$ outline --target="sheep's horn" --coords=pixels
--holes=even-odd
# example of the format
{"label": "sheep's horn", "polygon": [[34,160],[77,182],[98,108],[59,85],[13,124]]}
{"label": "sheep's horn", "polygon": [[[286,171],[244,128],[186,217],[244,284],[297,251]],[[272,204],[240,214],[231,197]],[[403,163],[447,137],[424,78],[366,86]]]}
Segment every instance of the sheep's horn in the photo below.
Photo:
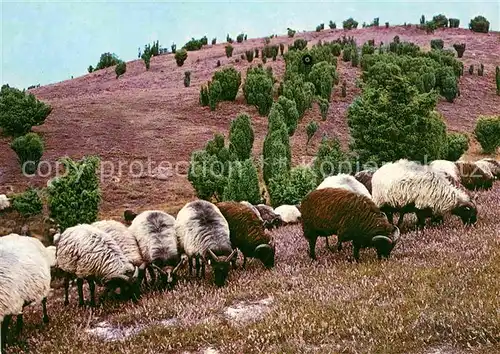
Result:
{"label": "sheep's horn", "polygon": [[262,244],[258,246],[257,246],[255,250],[255,251],[266,248],[271,249],[272,247],[268,244]]}
{"label": "sheep's horn", "polygon": [[136,266],[135,265],[135,270],[133,275],[128,279],[130,283],[131,282],[134,282],[138,277],[139,272],[139,268]]}
{"label": "sheep's horn", "polygon": [[236,254],[237,256],[237,249],[235,248],[227,258],[228,261],[233,259],[233,256],[234,258]]}
{"label": "sheep's horn", "polygon": [[163,269],[162,269],[154,264],[151,264],[152,267],[157,270],[162,274],[165,276],[166,276],[166,274]]}
{"label": "sheep's horn", "polygon": [[400,236],[400,229],[396,226],[394,226],[395,228],[393,235],[393,241],[396,243],[398,240]]}
{"label": "sheep's horn", "polygon": [[181,259],[177,266],[173,269],[172,273],[174,274],[178,273],[177,272],[180,268],[182,266],[186,263],[187,259],[185,257],[181,257]]}
{"label": "sheep's horn", "polygon": [[207,251],[212,258],[213,260],[217,261],[218,259],[218,257],[211,251],[213,250],[208,249],[208,251]]}
{"label": "sheep's horn", "polygon": [[393,243],[393,239],[392,241],[389,237],[385,236],[380,235],[376,236],[372,238],[372,242],[375,242],[379,240],[384,240],[388,242],[389,243]]}
{"label": "sheep's horn", "polygon": [[139,270],[145,270],[146,266],[147,266],[146,263],[147,262],[143,262],[139,267]]}

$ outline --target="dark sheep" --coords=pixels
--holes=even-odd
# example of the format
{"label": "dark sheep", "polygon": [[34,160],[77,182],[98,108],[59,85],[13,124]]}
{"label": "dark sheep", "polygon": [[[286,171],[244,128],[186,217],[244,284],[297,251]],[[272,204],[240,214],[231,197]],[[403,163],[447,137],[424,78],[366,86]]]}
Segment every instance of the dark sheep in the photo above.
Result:
{"label": "dark sheep", "polygon": [[283,221],[279,215],[274,212],[273,208],[264,204],[259,204],[255,206],[259,212],[264,222],[264,227],[267,229],[271,229],[276,228],[282,226],[283,222]]}
{"label": "dark sheep", "polygon": [[369,170],[362,170],[364,171],[357,172],[354,177],[361,183],[365,186],[370,193],[371,195],[372,191],[372,178],[375,171]]}
{"label": "dark sheep", "polygon": [[131,223],[135,218],[138,214],[131,210],[128,209],[124,211],[124,219],[126,223],[126,224],[130,225]]}
{"label": "dark sheep", "polygon": [[326,237],[336,234],[338,238],[337,249],[341,251],[341,243],[347,241],[353,241],[353,254],[355,259],[359,261],[359,252],[361,248],[374,247],[377,251],[378,258],[388,258],[399,237],[400,232],[398,228],[389,223],[386,215],[369,198],[347,190],[338,188],[326,188],[310,192],[303,200],[301,204],[303,233],[305,237],[309,242],[309,254],[312,259],[316,259],[315,250],[316,241],[319,236]]}
{"label": "dark sheep", "polygon": [[466,188],[470,190],[487,189],[491,189],[493,185],[493,178],[490,176],[478,166],[475,163],[462,161],[457,161],[456,164],[458,168],[461,181],[461,184]]}
{"label": "dark sheep", "polygon": [[244,258],[243,265],[245,268],[247,257],[260,259],[267,269],[274,267],[275,255],[275,250],[274,246],[270,245],[271,237],[265,231],[261,221],[249,207],[237,202],[224,202],[216,204],[228,222],[230,231],[230,237],[233,248],[238,248],[242,253]]}

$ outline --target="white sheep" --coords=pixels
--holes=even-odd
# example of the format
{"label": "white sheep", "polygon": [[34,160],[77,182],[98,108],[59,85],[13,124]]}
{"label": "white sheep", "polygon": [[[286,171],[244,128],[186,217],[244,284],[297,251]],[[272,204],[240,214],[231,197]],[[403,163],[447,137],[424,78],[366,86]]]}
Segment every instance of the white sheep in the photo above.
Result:
{"label": "white sheep", "polygon": [[497,160],[492,158],[484,158],[478,161],[482,161],[488,163],[490,170],[494,176],[498,179],[500,179],[500,161]]}
{"label": "white sheep", "polygon": [[200,264],[201,259],[201,265],[202,275],[205,275],[205,264],[207,260],[212,267],[214,275],[214,281],[217,286],[223,286],[228,275],[230,262],[237,256],[237,249],[233,249],[231,244],[229,226],[227,221],[222,214],[218,207],[211,203],[203,200],[198,200],[188,203],[178,212],[175,224],[175,228],[179,243],[180,251],[187,255],[189,262],[190,274],[192,270],[192,261],[196,259],[196,273],[199,278]]}
{"label": "white sheep", "polygon": [[135,217],[129,227],[130,232],[132,233],[137,241],[138,246],[151,278],[151,284],[155,283],[156,277],[153,269],[156,269],[160,272],[162,280],[162,285],[171,288],[175,285],[176,279],[176,274],[183,262],[179,253],[176,234],[174,226],[175,222],[174,217],[162,211],[157,210],[143,211]]}
{"label": "white sheep", "polygon": [[23,320],[22,316],[24,307],[32,303],[42,303],[43,323],[49,323],[46,306],[47,297],[49,293],[51,280],[50,269],[55,260],[52,252],[47,250],[38,239],[26,236],[22,236],[15,234],[11,234],[0,238],[0,322],[2,322],[1,333],[1,341],[2,351],[6,341],[9,324],[13,315],[17,315],[17,336],[22,329],[23,324]]}
{"label": "white sheep", "polygon": [[83,282],[85,278],[88,282],[91,296],[90,305],[95,306],[95,280],[98,284],[106,287],[106,291],[103,296],[119,287],[123,293],[129,293],[135,302],[138,297],[138,287],[136,283],[138,275],[138,269],[126,257],[120,247],[109,234],[91,225],[85,224],[79,224],[64,231],[57,240],[56,266],[66,274],[65,281],[65,304],[69,304],[68,297],[69,279],[77,277],[77,282],[80,306],[84,306],[83,291]]}
{"label": "white sheep", "polygon": [[495,166],[491,163],[485,160],[479,160],[475,162],[475,165],[479,167],[486,175],[489,179],[493,180],[496,178],[495,173]]}
{"label": "white sheep", "polygon": [[348,190],[358,194],[363,195],[371,199],[372,197],[370,193],[366,187],[353,176],[346,174],[338,174],[338,175],[326,177],[316,189],[333,188],[340,188]]}
{"label": "white sheep", "polygon": [[4,210],[9,209],[11,205],[10,200],[5,194],[0,194],[0,211]]}
{"label": "white sheep", "polygon": [[416,212],[418,220],[418,226],[423,227],[427,217],[440,217],[449,212],[460,217],[465,224],[475,223],[477,219],[477,210],[468,195],[451,184],[442,173],[437,172],[431,167],[422,165],[412,161],[403,160],[386,164],[376,171],[372,179],[372,193],[375,204],[388,215],[391,222],[393,213],[399,212],[398,228],[400,227],[405,213]]}
{"label": "white sheep", "polygon": [[434,160],[428,165],[435,170],[445,174],[447,178],[456,186],[460,186],[461,184],[460,172],[455,162],[450,161],[446,160]]}
{"label": "white sheep", "polygon": [[301,219],[301,215],[300,211],[297,206],[293,205],[282,205],[273,210],[275,213],[280,216],[283,222],[283,223],[288,224],[298,223]]}

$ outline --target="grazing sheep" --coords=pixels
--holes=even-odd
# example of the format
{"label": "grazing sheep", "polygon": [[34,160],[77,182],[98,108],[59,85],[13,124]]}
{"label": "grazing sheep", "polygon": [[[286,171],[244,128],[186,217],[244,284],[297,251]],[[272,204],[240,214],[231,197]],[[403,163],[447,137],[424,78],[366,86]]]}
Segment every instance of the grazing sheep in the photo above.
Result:
{"label": "grazing sheep", "polygon": [[131,210],[128,209],[124,211],[124,219],[128,226],[133,221],[138,214]]}
{"label": "grazing sheep", "polygon": [[493,184],[493,179],[491,174],[485,171],[478,165],[472,162],[461,161],[457,161],[456,164],[460,174],[461,184],[466,188],[470,190],[485,189],[490,189]]}
{"label": "grazing sheep", "polygon": [[341,188],[326,188],[319,190],[315,190],[306,195],[301,204],[302,216],[302,224],[304,236],[309,241],[309,255],[312,259],[316,259],[315,251],[316,241],[319,236],[327,237],[334,234],[338,235],[337,248],[340,252],[342,242],[352,241],[354,258],[359,261],[359,252],[361,248],[374,247],[377,251],[378,258],[388,258],[399,237],[399,229],[389,223],[386,217],[369,197]]}
{"label": "grazing sheep", "polygon": [[0,238],[0,300],[1,346],[2,353],[6,343],[9,324],[13,315],[17,315],[16,331],[15,336],[17,337],[23,328],[23,308],[32,303],[41,303],[44,323],[49,323],[46,305],[47,297],[49,293],[51,280],[50,269],[51,265],[55,263],[54,256],[51,250],[47,250],[39,240],[31,237],[11,234]]}
{"label": "grazing sheep", "polygon": [[280,216],[284,224],[291,224],[300,222],[301,218],[301,213],[296,205],[281,205],[274,210],[274,212]]}
{"label": "grazing sheep", "polygon": [[434,160],[428,165],[433,169],[442,173],[443,173],[450,182],[457,187],[461,185],[461,180],[458,168],[454,162],[446,160]]}
{"label": "grazing sheep", "polygon": [[105,232],[91,225],[85,224],[80,224],[66,229],[59,237],[57,245],[57,254],[56,266],[66,274],[65,281],[65,306],[69,303],[68,296],[69,280],[76,277],[79,297],[79,305],[84,306],[83,289],[83,279],[87,280],[91,294],[90,305],[95,307],[95,282],[107,288],[101,299],[110,292],[120,287],[123,294],[127,294],[136,302],[138,298],[139,288],[137,283],[138,273],[138,268],[129,262],[118,244]]}
{"label": "grazing sheep", "polygon": [[5,194],[0,194],[0,211],[9,209],[11,205],[10,200]]}
{"label": "grazing sheep", "polygon": [[406,160],[400,160],[396,162],[386,164],[374,173],[372,180],[373,192],[373,199],[376,205],[389,216],[391,223],[393,213],[398,212],[400,215],[397,227],[401,227],[405,213],[416,213],[418,221],[417,226],[424,227],[426,218],[436,216],[440,217],[449,212],[460,217],[464,224],[474,224],[477,219],[477,209],[467,194],[451,184],[442,173],[436,171],[430,167]]}
{"label": "grazing sheep", "polygon": [[283,224],[283,221],[279,215],[275,213],[273,208],[264,204],[259,204],[255,206],[264,221],[264,227],[267,229],[271,229],[279,227]]}
{"label": "grazing sheep", "polygon": [[487,161],[483,160],[480,160],[475,162],[475,166],[476,164],[488,177],[490,179],[493,181],[496,179],[495,170],[495,165]]}
{"label": "grazing sheep", "polygon": [[480,160],[477,162],[482,161],[488,163],[490,170],[494,176],[498,179],[500,179],[500,161],[496,160],[492,158],[484,158]]}
{"label": "grazing sheep", "polygon": [[137,241],[143,259],[147,266],[148,271],[151,277],[151,285],[155,283],[156,277],[154,271],[155,268],[161,275],[161,282],[160,287],[166,287],[170,289],[174,287],[177,280],[177,273],[184,262],[181,258],[178,248],[175,227],[175,218],[167,213],[157,210],[151,210],[140,213],[132,222],[129,228]]}
{"label": "grazing sheep", "polygon": [[348,174],[338,174],[338,175],[326,177],[316,189],[333,188],[342,188],[367,197],[371,199],[371,195],[367,188],[360,182],[354,177]]}
{"label": "grazing sheep", "polygon": [[373,170],[364,170],[357,172],[354,177],[358,181],[363,184],[370,194],[372,193],[372,177],[375,171]]}
{"label": "grazing sheep", "polygon": [[239,249],[242,253],[244,258],[243,265],[245,268],[247,257],[256,258],[262,261],[266,268],[270,268],[274,267],[275,249],[270,243],[272,238],[265,231],[261,222],[252,211],[252,209],[242,204],[235,202],[224,202],[216,204],[229,225],[231,243],[233,247]]}
{"label": "grazing sheep", "polygon": [[217,286],[223,286],[229,273],[230,262],[237,257],[237,249],[232,249],[230,238],[230,232],[228,223],[217,206],[202,199],[187,203],[179,212],[175,222],[175,228],[181,251],[187,255],[189,261],[190,275],[192,271],[192,260],[196,259],[196,275],[200,277],[200,259],[201,263],[202,274],[204,277],[205,271],[205,265],[206,261],[210,262],[214,275],[214,281]]}
{"label": "grazing sheep", "polygon": [[265,222],[264,221],[261,216],[260,213],[256,207],[252,204],[246,201],[242,201],[240,202],[243,206],[244,205],[251,209],[259,219],[261,222]]}

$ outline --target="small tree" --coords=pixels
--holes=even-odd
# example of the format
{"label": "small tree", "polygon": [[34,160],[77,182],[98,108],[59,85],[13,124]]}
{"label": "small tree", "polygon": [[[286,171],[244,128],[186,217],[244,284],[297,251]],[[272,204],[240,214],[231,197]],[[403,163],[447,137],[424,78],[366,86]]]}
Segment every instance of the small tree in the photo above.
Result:
{"label": "small tree", "polygon": [[248,71],[247,74],[246,80],[243,86],[243,93],[248,104],[255,105],[258,109],[260,115],[264,116],[268,114],[273,102],[272,90],[273,88],[273,79],[262,69],[259,71]]}
{"label": "small tree", "polygon": [[352,48],[351,46],[347,46],[343,48],[342,59],[344,62],[348,62],[351,61],[352,57]]}
{"label": "small tree", "polygon": [[244,39],[245,35],[242,33],[241,33],[237,35],[237,43],[242,43]]}
{"label": "small tree", "polygon": [[332,29],[336,29],[336,23],[331,20],[329,22],[329,28]]}
{"label": "small tree", "polygon": [[229,44],[225,46],[225,51],[226,55],[228,58],[232,57],[233,51],[234,49],[232,45]]}
{"label": "small tree", "polygon": [[290,28],[287,28],[287,34],[289,38],[293,38],[296,32],[296,31]]}
{"label": "small tree", "polygon": [[149,50],[145,50],[141,57],[143,59],[147,72],[150,69],[151,53]]}
{"label": "small tree", "polygon": [[248,114],[242,113],[237,116],[231,123],[229,135],[229,149],[230,153],[234,154],[241,161],[246,160],[250,158],[253,144],[254,140],[254,134],[250,118]]}
{"label": "small tree", "polygon": [[[285,129],[281,129],[267,134],[264,144],[263,157],[263,177],[267,185],[269,185],[270,180],[280,175],[286,175],[290,169],[289,146],[288,134],[287,134]],[[285,137],[287,139],[284,144]]]}
{"label": "small tree", "polygon": [[469,74],[472,75],[473,75],[474,70],[474,66],[472,63],[469,67]]}
{"label": "small tree", "polygon": [[227,43],[231,43],[230,44],[234,42],[233,39],[228,35],[230,34],[227,34],[226,39]]}
{"label": "small tree", "polygon": [[345,80],[344,80],[342,84],[341,95],[341,96],[345,98],[347,94],[346,90],[347,88],[347,84]]}
{"label": "small tree", "polygon": [[437,28],[443,28],[448,26],[448,20],[445,15],[441,14],[434,16],[433,17],[432,21],[435,23]]}
{"label": "small tree", "polygon": [[257,170],[250,158],[242,162],[238,161],[231,163],[227,184],[223,193],[223,201],[247,201],[253,204],[257,204],[261,202],[261,197],[260,192],[258,175]]}
{"label": "small tree", "polygon": [[311,121],[306,127],[307,139],[306,145],[308,145],[310,141],[318,129],[318,125],[315,121]]}
{"label": "small tree", "polygon": [[245,50],[245,55],[248,62],[251,63],[253,61],[254,55],[254,51],[252,50],[247,50],[246,52]]}
{"label": "small tree", "polygon": [[121,75],[125,74],[126,70],[126,63],[123,61],[121,61],[121,62],[117,64],[115,68],[116,78],[117,80]]}
{"label": "small tree", "polygon": [[328,101],[330,101],[332,89],[337,77],[336,75],[335,68],[332,64],[327,63],[326,61],[322,61],[313,65],[310,72],[308,76],[308,80],[314,84],[315,88],[315,93],[319,96]]}
{"label": "small tree", "polygon": [[329,108],[329,104],[328,100],[325,99],[320,97],[319,99],[318,97],[318,103],[321,115],[323,121],[326,121],[327,117],[328,110]]}
{"label": "small tree", "polygon": [[117,65],[119,63],[120,59],[114,54],[108,52],[106,53],[101,54],[98,64],[96,66],[95,70],[98,70]]}
{"label": "small tree", "polygon": [[500,146],[500,116],[493,116],[489,117],[485,116],[480,116],[477,122],[475,127],[474,134],[476,138],[479,142],[484,152],[488,154],[495,153],[496,149]]}
{"label": "small tree", "polygon": [[344,21],[343,22],[343,28],[346,30],[356,29],[358,26],[358,22],[356,21],[351,17]]}
{"label": "small tree", "polygon": [[279,52],[282,57],[284,54],[284,45],[285,44],[281,43],[279,45]]}
{"label": "small tree", "polygon": [[441,39],[432,39],[430,43],[432,49],[438,50],[442,50],[444,46],[444,41]]}
{"label": "small tree", "polygon": [[40,195],[41,191],[38,190],[31,187],[29,187],[25,192],[17,194],[12,197],[12,208],[25,218],[41,214],[43,210],[43,204]]}
{"label": "small tree", "polygon": [[92,73],[94,70],[93,66],[91,64],[88,68],[88,73]]}
{"label": "small tree", "polygon": [[346,154],[342,151],[340,141],[336,138],[328,138],[327,136],[323,136],[322,140],[315,157],[313,165],[313,170],[314,170],[319,182],[321,182],[325,177],[343,172],[350,173],[351,164],[347,159]]}
{"label": "small tree", "polygon": [[217,39],[215,38],[213,38],[211,42],[212,45],[216,45]]}
{"label": "small tree", "polygon": [[311,108],[314,96],[315,88],[314,84],[310,82],[306,82],[301,75],[295,74],[290,76],[290,78],[286,80],[283,85],[283,96],[295,101],[300,118],[304,116],[306,109]]}
{"label": "small tree", "polygon": [[199,101],[201,106],[208,106],[209,104],[209,93],[208,86],[206,85],[202,85],[200,91],[200,97]]}
{"label": "small tree", "polygon": [[[198,198],[209,200],[214,197],[217,200],[222,200],[223,193],[226,185],[227,185],[227,178],[225,175],[224,164],[219,160],[218,156],[211,154],[205,150],[197,150],[197,151],[192,152],[188,172],[188,179],[195,190]],[[222,144],[224,144],[224,139],[222,136]]]}
{"label": "small tree", "polygon": [[99,158],[94,156],[83,157],[80,161],[74,161],[67,157],[60,160],[65,168],[65,174],[52,180],[47,189],[48,193],[48,205],[50,212],[50,217],[54,219],[61,227],[61,231],[81,223],[92,223],[97,220],[99,205],[101,201],[101,192],[99,186],[99,179],[97,172],[100,162]]}
{"label": "small tree", "polygon": [[179,67],[183,66],[184,63],[188,56],[188,54],[186,50],[185,49],[181,49],[175,53],[175,58],[176,62]]}
{"label": "small tree", "polygon": [[222,92],[222,87],[219,81],[215,80],[208,84],[209,102],[210,110],[213,111],[216,109],[217,103],[221,100]]}
{"label": "small tree", "polygon": [[11,148],[15,151],[18,157],[19,162],[21,166],[23,174],[28,174],[30,175],[35,173],[37,169],[40,160],[43,154],[44,150],[44,145],[42,139],[35,133],[29,133],[23,136],[15,138],[11,144]]}
{"label": "small tree", "polygon": [[466,48],[466,44],[464,43],[459,43],[461,44],[455,43],[453,46],[457,53],[458,58],[462,58]]}
{"label": "small tree", "polygon": [[467,135],[460,133],[448,133],[447,136],[447,154],[445,159],[451,161],[455,161],[459,159],[468,149],[469,145],[469,139]]}
{"label": "small tree", "polygon": [[354,44],[352,47],[352,56],[351,61],[352,67],[358,67],[359,63],[359,54],[357,46]]}
{"label": "small tree", "polygon": [[482,16],[477,16],[471,20],[469,24],[469,29],[473,31],[474,32],[484,33],[488,33],[489,31],[490,22],[484,17]]}
{"label": "small tree", "polygon": [[35,98],[34,94],[12,88],[7,85],[3,85],[0,91],[0,127],[4,134],[12,136],[19,136],[30,132],[32,127],[43,124],[46,118],[52,111],[52,107]]}
{"label": "small tree", "polygon": [[191,76],[191,72],[189,71],[185,71],[184,76],[184,85],[185,87],[189,87],[190,85]]}
{"label": "small tree", "polygon": [[296,102],[284,96],[280,96],[277,102],[281,107],[283,114],[284,121],[286,125],[289,136],[292,136],[296,130],[299,118],[299,113],[297,109]]}
{"label": "small tree", "polygon": [[304,166],[298,166],[292,169],[291,169],[289,174],[278,175],[271,180],[269,184],[269,192],[272,206],[275,207],[285,204],[292,205],[300,203],[307,194],[316,188],[316,184],[317,178],[314,172],[311,168]]}
{"label": "small tree", "polygon": [[213,77],[213,81],[218,81],[221,85],[222,92],[220,99],[226,101],[235,101],[239,88],[241,84],[241,73],[233,67],[227,67],[214,73]]}
{"label": "small tree", "polygon": [[175,55],[176,51],[176,45],[174,42],[171,46],[171,50],[173,54],[174,53]]}

